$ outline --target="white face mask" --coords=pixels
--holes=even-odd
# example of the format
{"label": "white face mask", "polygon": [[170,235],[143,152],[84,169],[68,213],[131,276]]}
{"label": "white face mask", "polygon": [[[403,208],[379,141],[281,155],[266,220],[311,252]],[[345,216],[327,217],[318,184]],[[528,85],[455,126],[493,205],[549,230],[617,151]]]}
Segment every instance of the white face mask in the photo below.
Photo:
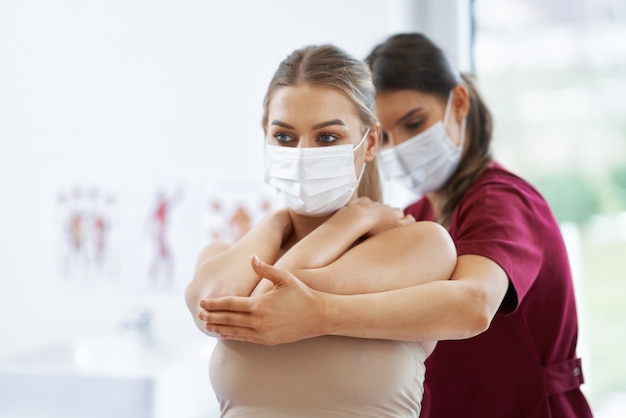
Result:
{"label": "white face mask", "polygon": [[418,194],[422,195],[438,189],[443,186],[457,168],[461,159],[465,130],[466,119],[464,118],[461,125],[461,137],[458,146],[453,143],[445,129],[449,114],[453,92],[451,91],[447,103],[443,122],[439,121],[424,131],[396,146],[379,151],[379,160],[385,177],[399,183]]}
{"label": "white face mask", "polygon": [[278,192],[279,197],[288,208],[299,214],[314,216],[322,216],[331,214],[347,204],[357,188],[365,168],[365,162],[358,179],[355,174],[354,153],[363,143],[371,130],[368,128],[365,134],[358,144],[354,147],[350,144],[319,147],[308,147],[300,148],[265,144],[265,182],[275,188]]}

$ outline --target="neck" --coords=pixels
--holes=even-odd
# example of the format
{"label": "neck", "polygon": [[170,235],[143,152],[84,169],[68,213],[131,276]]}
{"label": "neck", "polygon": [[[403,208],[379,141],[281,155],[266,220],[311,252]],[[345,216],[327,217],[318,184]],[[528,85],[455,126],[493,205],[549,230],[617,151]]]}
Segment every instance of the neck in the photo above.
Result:
{"label": "neck", "polygon": [[436,219],[440,218],[444,202],[443,196],[438,192],[431,192],[426,194],[426,197],[431,205]]}
{"label": "neck", "polygon": [[289,213],[292,221],[293,229],[293,233],[289,241],[292,245],[296,243],[305,237],[327,220],[333,214],[327,216],[315,217],[305,215],[301,215],[290,211]]}

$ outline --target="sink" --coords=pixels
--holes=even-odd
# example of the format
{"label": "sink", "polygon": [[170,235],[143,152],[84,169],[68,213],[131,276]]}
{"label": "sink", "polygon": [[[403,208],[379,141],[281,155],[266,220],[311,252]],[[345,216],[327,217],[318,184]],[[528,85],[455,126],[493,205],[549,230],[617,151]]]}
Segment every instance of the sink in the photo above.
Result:
{"label": "sink", "polygon": [[0,416],[15,418],[192,418],[219,416],[219,407],[211,388],[208,376],[208,359],[215,343],[211,338],[201,344],[196,341],[186,343],[145,345],[130,335],[82,337],[28,352],[0,362]]}

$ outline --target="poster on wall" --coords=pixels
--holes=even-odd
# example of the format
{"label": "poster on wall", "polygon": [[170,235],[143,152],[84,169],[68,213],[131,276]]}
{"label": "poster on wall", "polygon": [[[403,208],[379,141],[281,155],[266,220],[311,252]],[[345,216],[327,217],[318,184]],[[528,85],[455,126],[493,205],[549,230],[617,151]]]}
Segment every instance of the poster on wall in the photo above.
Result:
{"label": "poster on wall", "polygon": [[56,235],[55,244],[58,275],[64,282],[97,285],[110,284],[133,291],[178,292],[185,288],[193,276],[198,255],[204,246],[214,241],[237,242],[274,204],[274,194],[266,185],[245,181],[218,181],[204,182],[173,178],[157,178],[130,181],[111,185],[96,181],[86,184],[71,182],[56,189]]}
{"label": "poster on wall", "polygon": [[57,189],[55,197],[56,217],[56,253],[58,275],[67,280],[79,282],[108,281],[115,281],[119,279],[120,269],[119,234],[119,214],[118,198],[115,191],[110,188],[99,185],[90,185],[73,184],[65,187]]}
{"label": "poster on wall", "polygon": [[264,184],[259,184],[255,182],[215,182],[208,185],[203,196],[203,205],[204,209],[203,222],[204,238],[205,242],[222,241],[232,243],[237,241],[266,213],[274,207],[275,201],[273,192]]}
{"label": "poster on wall", "polygon": [[132,290],[141,292],[149,290],[167,292],[183,288],[189,280],[187,267],[190,250],[200,238],[194,232],[193,224],[198,222],[198,216],[193,213],[191,203],[193,193],[186,180],[177,178],[150,178],[148,179],[136,179],[120,186],[120,193],[123,197],[121,221],[123,238],[121,244],[123,272],[122,279],[124,286]]}

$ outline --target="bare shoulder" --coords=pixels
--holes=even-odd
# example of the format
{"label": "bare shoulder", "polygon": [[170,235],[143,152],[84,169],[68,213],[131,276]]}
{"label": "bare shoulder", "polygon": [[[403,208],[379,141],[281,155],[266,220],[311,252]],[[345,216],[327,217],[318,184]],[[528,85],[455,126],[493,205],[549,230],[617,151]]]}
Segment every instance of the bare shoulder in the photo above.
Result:
{"label": "bare shoulder", "polygon": [[405,235],[409,239],[413,241],[417,240],[426,240],[436,244],[449,245],[454,246],[453,241],[448,231],[444,227],[437,223],[432,221],[418,221],[413,223],[412,223],[396,228],[398,233]]}
{"label": "bare shoulder", "polygon": [[412,234],[414,242],[417,240],[439,253],[440,257],[447,259],[456,264],[457,254],[455,244],[448,230],[438,223],[430,221],[419,221],[404,227],[409,228],[408,232]]}
{"label": "bare shoulder", "polygon": [[443,226],[436,222],[432,221],[418,221],[402,226],[405,228],[412,228],[422,233],[429,234],[444,234],[445,236],[449,236],[448,232]]}
{"label": "bare shoulder", "polygon": [[438,223],[430,221],[418,221],[395,228],[373,237],[372,239],[379,237],[388,251],[395,251],[398,255],[403,254],[407,255],[409,263],[417,262],[422,263],[428,260],[430,265],[434,263],[438,265],[437,269],[449,277],[456,262],[457,258],[456,247],[452,238],[447,230]]}

